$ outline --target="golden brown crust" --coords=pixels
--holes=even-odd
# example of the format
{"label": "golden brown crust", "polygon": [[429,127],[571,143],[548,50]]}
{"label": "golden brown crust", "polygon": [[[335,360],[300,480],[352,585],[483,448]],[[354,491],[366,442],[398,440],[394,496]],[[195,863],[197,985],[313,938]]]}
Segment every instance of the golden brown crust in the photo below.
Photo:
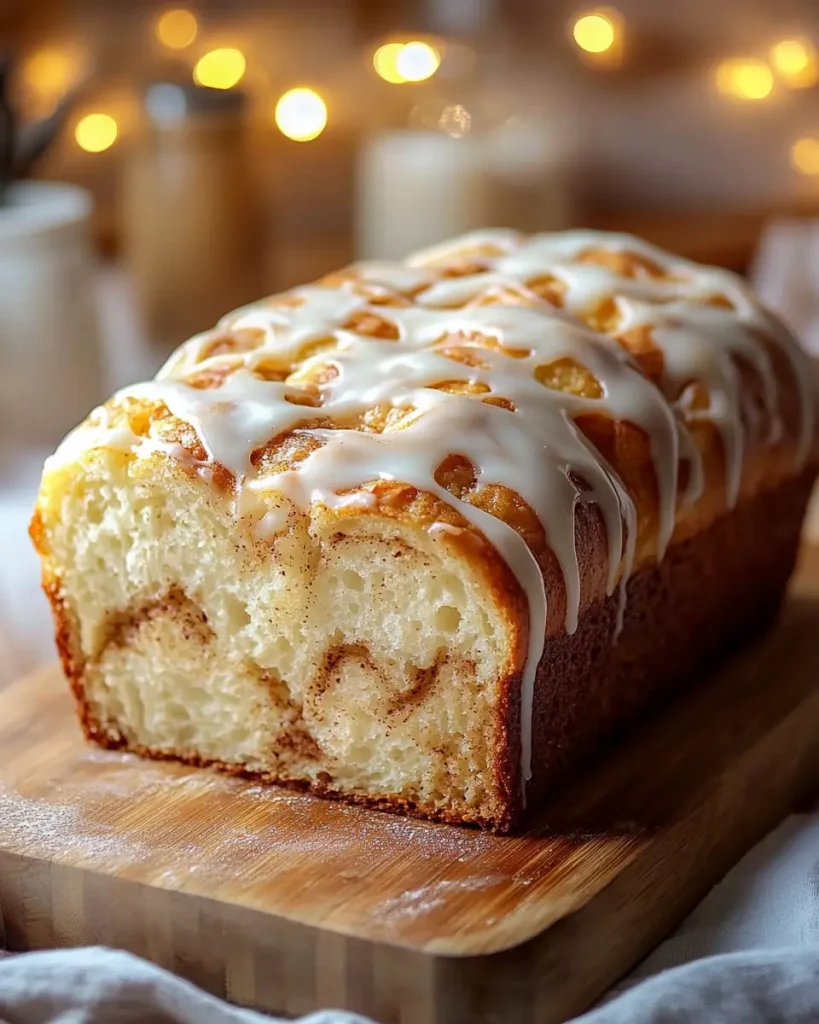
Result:
{"label": "golden brown crust", "polygon": [[[776,612],[794,565],[804,513],[817,471],[812,466],[797,477],[760,494],[715,521],[709,528],[671,547],[662,562],[645,565],[629,582],[622,629],[616,641],[617,594],[588,608],[574,635],[558,634],[547,642],[536,680],[533,722],[533,776],[528,795],[535,804],[582,761],[598,753],[618,730],[686,682],[711,671],[738,645],[752,639]],[[505,769],[512,777],[517,771],[517,761],[511,756]],[[512,708],[509,724],[513,730],[519,719],[517,708]]]}

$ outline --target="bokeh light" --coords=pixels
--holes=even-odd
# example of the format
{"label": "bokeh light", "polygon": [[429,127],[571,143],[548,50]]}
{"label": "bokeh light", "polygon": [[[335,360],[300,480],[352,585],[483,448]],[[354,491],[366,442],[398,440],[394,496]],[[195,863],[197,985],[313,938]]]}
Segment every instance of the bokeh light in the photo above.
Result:
{"label": "bokeh light", "polygon": [[289,90],[280,97],[276,105],[274,116],[277,127],[287,137],[295,141],[306,142],[317,138],[325,129],[328,117],[326,104],[319,94],[310,88],[298,87]]}
{"label": "bokeh light", "polygon": [[199,59],[195,66],[193,76],[196,83],[202,86],[218,89],[229,89],[235,86],[242,78],[246,69],[246,62],[243,53],[235,48],[219,48],[208,52]]}
{"label": "bokeh light", "polygon": [[791,149],[791,162],[794,168],[804,175],[813,176],[819,175],[819,137],[813,136],[804,136],[795,141]]}
{"label": "bokeh light", "polygon": [[717,88],[725,94],[749,100],[763,100],[772,93],[774,86],[774,76],[769,66],[763,61],[756,59],[734,59],[721,62],[717,69]]}
{"label": "bokeh light", "polygon": [[102,152],[110,148],[116,140],[118,135],[118,127],[116,119],[106,113],[91,113],[82,117],[78,122],[75,128],[75,139],[80,148],[90,153],[97,153]]}
{"label": "bokeh light", "polygon": [[23,64],[22,77],[27,87],[37,95],[47,99],[55,99],[63,95],[78,81],[82,74],[82,60],[75,50],[57,47],[46,47],[33,53]]}
{"label": "bokeh light", "polygon": [[614,20],[609,14],[599,11],[582,15],[575,20],[572,30],[573,39],[579,48],[587,53],[596,54],[604,53],[613,47],[617,38],[617,27]]}
{"label": "bokeh light", "polygon": [[447,134],[454,138],[461,138],[471,130],[471,116],[468,110],[460,104],[454,104],[444,108],[438,120],[438,127]]}
{"label": "bokeh light", "polygon": [[432,77],[439,68],[441,61],[439,52],[428,43],[420,41],[412,41],[405,44],[396,55],[395,62],[396,70],[404,82],[417,82],[424,81]]}
{"label": "bokeh light", "polygon": [[183,49],[190,45],[196,37],[198,29],[197,21],[193,13],[186,9],[172,9],[164,12],[158,17],[155,30],[157,38],[163,45],[171,49]]}
{"label": "bokeh light", "polygon": [[397,66],[398,57],[404,47],[404,43],[392,42],[379,46],[373,56],[373,65],[379,77],[392,84],[401,84],[405,79],[399,72]]}
{"label": "bokeh light", "polygon": [[373,65],[379,77],[392,84],[402,84],[427,80],[435,74],[441,63],[441,55],[438,49],[429,43],[417,40],[406,42],[388,42],[378,47],[373,56]]}
{"label": "bokeh light", "polygon": [[771,60],[775,69],[788,86],[795,88],[807,88],[815,84],[819,78],[819,63],[814,45],[809,39],[801,37],[781,40],[771,48]]}

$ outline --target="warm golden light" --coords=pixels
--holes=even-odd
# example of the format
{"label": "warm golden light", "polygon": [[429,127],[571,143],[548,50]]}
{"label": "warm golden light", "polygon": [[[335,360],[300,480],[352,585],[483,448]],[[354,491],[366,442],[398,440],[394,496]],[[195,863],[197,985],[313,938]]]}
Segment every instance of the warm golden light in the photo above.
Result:
{"label": "warm golden light", "polygon": [[64,49],[48,47],[37,51],[23,64],[23,78],[26,85],[34,92],[46,98],[55,98],[65,93],[77,80],[81,75],[80,61],[76,53]]}
{"label": "warm golden light", "polygon": [[806,88],[815,84],[819,78],[819,62],[813,42],[805,38],[784,39],[771,48],[771,60],[776,70],[788,85],[794,88]]}
{"label": "warm golden light", "polygon": [[376,50],[373,56],[373,66],[380,77],[391,84],[400,84],[425,81],[435,74],[441,63],[441,53],[431,44],[418,40],[404,43],[398,42],[385,43]]}
{"label": "warm golden light", "polygon": [[183,49],[190,45],[196,37],[198,29],[197,21],[193,13],[186,9],[171,9],[161,14],[157,20],[155,29],[158,40],[165,46],[171,49]]}
{"label": "warm golden light", "polygon": [[242,78],[246,69],[245,57],[240,50],[233,48],[221,48],[210,51],[202,56],[195,65],[193,76],[196,83],[202,86],[219,89],[229,89],[236,85]]}
{"label": "warm golden light", "polygon": [[727,95],[735,93],[734,78],[737,62],[732,61],[723,61],[717,66],[716,73],[716,82],[718,90]]}
{"label": "warm golden light", "polygon": [[325,129],[328,117],[326,104],[319,94],[310,88],[301,87],[291,89],[282,95],[276,104],[274,116],[276,125],[285,136],[295,141],[306,142],[317,138]]}
{"label": "warm golden light", "polygon": [[771,59],[776,69],[784,74],[799,74],[809,63],[809,56],[805,41],[797,39],[782,40],[771,48]]}
{"label": "warm golden light", "polygon": [[774,77],[770,68],[765,62],[755,59],[729,60],[721,62],[717,69],[717,86],[722,93],[750,100],[763,100],[772,93],[774,85]]}
{"label": "warm golden light", "polygon": [[599,11],[580,16],[574,23],[572,31],[573,38],[578,47],[588,53],[599,54],[606,52],[614,46],[617,36],[617,28],[613,19],[610,15]]}
{"label": "warm golden light", "polygon": [[396,71],[401,77],[401,81],[412,82],[418,82],[426,80],[433,76],[440,66],[441,60],[440,55],[436,49],[427,43],[420,41],[412,41],[405,44],[396,55],[395,62]]}
{"label": "warm golden light", "polygon": [[397,67],[397,60],[404,47],[403,43],[392,42],[384,44],[377,49],[373,56],[373,65],[379,77],[392,84],[399,84],[405,81]]}
{"label": "warm golden light", "polygon": [[96,153],[104,151],[111,147],[117,139],[118,133],[118,126],[116,121],[112,116],[102,113],[91,113],[81,118],[75,128],[75,138],[80,148],[90,153]]}
{"label": "warm golden light", "polygon": [[738,94],[748,99],[757,100],[766,98],[772,92],[774,83],[773,75],[769,67],[761,61],[746,63],[737,69],[734,76],[735,87]]}
{"label": "warm golden light", "polygon": [[819,175],[819,139],[815,136],[806,136],[797,140],[791,148],[791,162],[794,168],[804,175],[815,176]]}

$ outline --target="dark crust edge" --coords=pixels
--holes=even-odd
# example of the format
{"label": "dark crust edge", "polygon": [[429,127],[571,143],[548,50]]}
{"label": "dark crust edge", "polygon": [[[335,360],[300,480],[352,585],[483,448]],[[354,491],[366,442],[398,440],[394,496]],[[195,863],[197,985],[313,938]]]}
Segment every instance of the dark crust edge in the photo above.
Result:
{"label": "dark crust edge", "polygon": [[[818,469],[811,465],[795,476],[746,500],[699,533],[672,545],[661,561],[643,567],[629,579],[623,626],[616,643],[618,593],[585,610],[575,634],[548,638],[538,670],[534,692],[532,777],[527,795],[530,806],[536,806],[582,764],[601,755],[610,744],[685,688],[696,684],[769,625],[777,613],[795,565],[805,511]],[[512,826],[519,824],[522,809],[519,802],[512,813]]]}
{"label": "dark crust edge", "polygon": [[206,758],[186,752],[174,752],[128,743],[126,739],[103,728],[95,717],[81,687],[72,683],[72,691],[76,699],[80,724],[85,738],[103,749],[128,753],[158,761],[169,761],[203,769],[212,769],[227,775],[303,793],[309,793],[319,797],[378,811],[430,821],[458,825],[468,825],[499,833],[508,832],[512,825],[511,807],[507,807],[502,815],[495,817],[486,817],[445,810],[397,796],[376,797],[355,792],[338,790],[320,781],[312,782],[250,769],[243,765]]}

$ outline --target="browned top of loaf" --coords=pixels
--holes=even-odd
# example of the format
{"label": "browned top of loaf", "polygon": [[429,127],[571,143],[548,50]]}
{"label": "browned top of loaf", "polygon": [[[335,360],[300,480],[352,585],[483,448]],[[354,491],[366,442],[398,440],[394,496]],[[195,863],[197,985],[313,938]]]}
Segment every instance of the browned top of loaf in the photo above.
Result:
{"label": "browned top of loaf", "polygon": [[[712,287],[689,288],[688,265],[626,236],[587,235],[554,270],[527,269],[525,260],[516,272],[497,272],[500,264],[528,243],[512,233],[488,233],[419,256],[404,265],[407,274],[375,271],[372,265],[355,265],[322,278],[317,285],[358,295],[363,302],[341,325],[344,331],[387,342],[398,338],[392,311],[428,307],[430,295],[444,283],[466,282],[465,290],[451,289],[447,310],[518,306],[547,310],[564,309],[598,336],[610,339],[633,357],[635,366],[677,406],[702,457],[705,487],[697,502],[679,506],[674,541],[699,532],[726,508],[726,454],[719,426],[709,414],[713,399],[704,380],[668,381],[664,353],[651,322],[631,327],[622,306],[637,290],[656,302],[658,323],[672,298],[678,310],[712,308],[729,318],[736,314],[738,279],[715,272]],[[263,329],[245,325],[238,313],[182,348],[171,364],[172,377],[202,391],[218,391],[235,372],[249,369],[258,379],[287,383],[285,400],[304,411],[295,424],[253,449],[250,461],[260,475],[293,468],[324,442],[311,431],[318,427],[376,433],[401,430],[413,419],[413,408],[383,400],[343,418],[323,412],[324,390],[339,372],[332,359],[339,342],[336,333],[267,351]],[[765,399],[767,383],[751,363],[731,354],[742,392],[741,413],[747,438],[740,501],[791,474],[803,419],[800,387],[790,354],[781,347],[781,326],[770,317],[771,333],[753,327],[771,362],[784,430],[778,440],[770,442]],[[614,418],[605,411],[584,414],[576,418],[578,428],[614,469],[634,499],[638,515],[638,541],[634,568],[656,556],[659,498],[650,437],[627,418]],[[434,479],[452,495],[505,521],[524,537],[550,580],[549,621],[556,628],[565,611],[559,572],[538,515],[519,495],[505,486],[481,481],[476,466],[455,450],[440,461]],[[127,427],[134,435],[180,446],[180,465],[188,471],[209,458],[197,429],[171,413],[165,402],[125,391],[88,418],[91,427],[105,419],[107,428]],[[375,494],[380,514],[418,522],[439,521],[472,529],[455,507],[418,487],[390,481],[361,481],[361,487]],[[579,506],[577,521],[584,605],[598,596],[605,585],[605,529],[594,506]],[[528,356],[530,351],[500,345],[493,333],[444,329],[430,347],[459,367],[481,367],[483,352],[500,350],[510,360]],[[536,367],[536,376],[546,389],[594,399],[601,396],[601,383],[578,359],[563,358]],[[573,284],[566,268],[597,268],[610,285],[582,309],[571,301]],[[482,402],[511,409],[512,399],[460,374],[428,385],[445,393],[483,395]],[[311,301],[297,290],[267,298],[258,308],[288,312]],[[212,464],[212,484],[225,492],[236,488],[235,474],[228,467]],[[681,460],[678,481],[684,490],[689,465]]]}

